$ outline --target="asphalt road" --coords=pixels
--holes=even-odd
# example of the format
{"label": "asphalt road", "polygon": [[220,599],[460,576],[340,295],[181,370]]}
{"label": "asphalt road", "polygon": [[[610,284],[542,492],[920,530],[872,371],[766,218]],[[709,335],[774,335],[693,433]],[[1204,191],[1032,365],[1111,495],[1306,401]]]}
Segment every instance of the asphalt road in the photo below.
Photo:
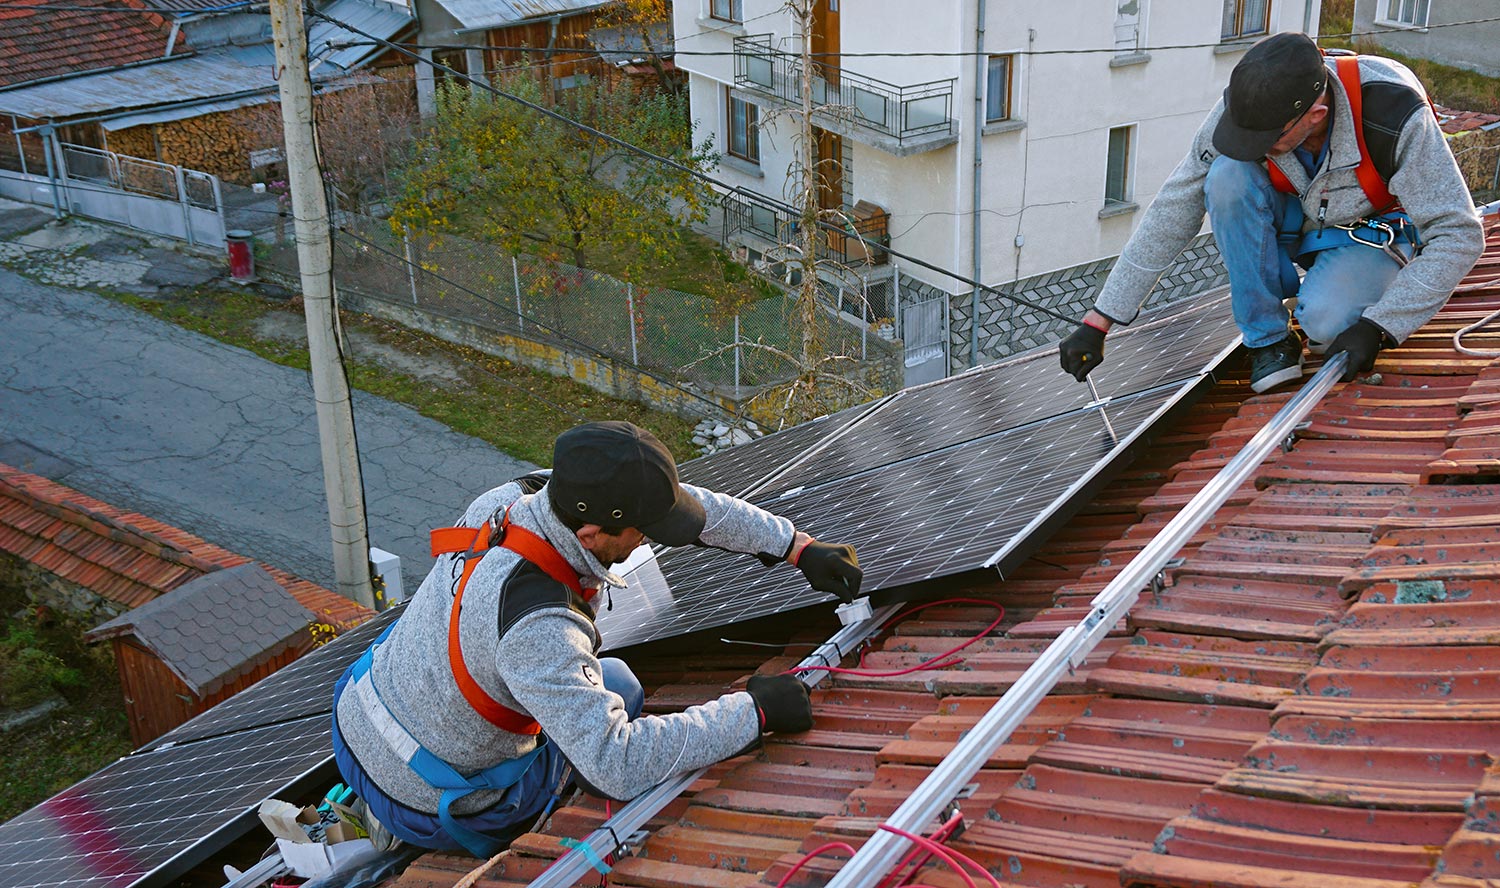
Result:
{"label": "asphalt road", "polygon": [[[234,551],[332,587],[331,545],[310,377],[72,286],[44,285],[0,267],[0,460],[57,480],[108,503],[165,521]],[[411,594],[429,566],[426,531],[452,522],[477,492],[532,469],[531,465],[384,399],[356,392],[354,402],[372,544],[401,556],[406,594]],[[128,268],[105,260],[101,268]]]}

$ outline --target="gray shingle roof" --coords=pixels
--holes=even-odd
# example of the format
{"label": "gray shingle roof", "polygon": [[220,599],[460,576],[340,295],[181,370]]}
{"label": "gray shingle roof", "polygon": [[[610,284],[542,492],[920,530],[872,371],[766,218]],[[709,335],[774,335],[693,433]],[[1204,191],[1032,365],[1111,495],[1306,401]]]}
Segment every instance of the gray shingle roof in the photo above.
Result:
{"label": "gray shingle roof", "polygon": [[153,652],[198,695],[208,693],[280,647],[309,625],[315,617],[259,566],[252,563],[207,574],[91,630],[86,637],[95,641],[131,633]]}

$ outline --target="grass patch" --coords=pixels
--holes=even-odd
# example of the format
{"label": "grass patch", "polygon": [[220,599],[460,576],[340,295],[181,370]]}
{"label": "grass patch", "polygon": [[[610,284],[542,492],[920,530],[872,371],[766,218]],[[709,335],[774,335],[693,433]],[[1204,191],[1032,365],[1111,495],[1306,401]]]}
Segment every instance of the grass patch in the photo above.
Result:
{"label": "grass patch", "polygon": [[[1500,80],[1471,71],[1423,59],[1410,57],[1382,47],[1367,37],[1351,39],[1347,36],[1320,37],[1319,44],[1325,48],[1353,49],[1359,52],[1378,55],[1398,61],[1410,68],[1424,85],[1436,103],[1455,109],[1500,113]],[[1354,0],[1323,0],[1318,33],[1332,35],[1350,35],[1353,31]]]}
{"label": "grass patch", "polygon": [[0,707],[21,709],[59,694],[68,705],[46,722],[5,734],[0,745],[0,823],[11,818],[129,752],[132,747],[113,658],[108,645],[85,646],[81,639],[87,622],[28,605],[18,591],[0,591]]}
{"label": "grass patch", "polygon": [[[574,381],[543,373],[371,317],[344,312],[341,319],[350,342],[378,344],[379,348],[356,344],[347,356],[349,380],[354,387],[407,406],[462,433],[479,438],[509,454],[543,466],[550,465],[552,440],[561,432],[583,421],[611,419],[628,420],[655,432],[681,462],[696,455],[691,443],[693,421],[635,403],[606,396]],[[280,329],[306,329],[299,300],[288,302],[268,299],[247,291],[200,288],[157,301],[119,294],[116,298],[155,316],[244,349],[278,364],[308,370],[309,358],[302,340],[266,334],[268,316],[281,313]],[[376,352],[386,349],[409,356],[448,362],[459,369],[459,381],[435,380],[392,369]]]}

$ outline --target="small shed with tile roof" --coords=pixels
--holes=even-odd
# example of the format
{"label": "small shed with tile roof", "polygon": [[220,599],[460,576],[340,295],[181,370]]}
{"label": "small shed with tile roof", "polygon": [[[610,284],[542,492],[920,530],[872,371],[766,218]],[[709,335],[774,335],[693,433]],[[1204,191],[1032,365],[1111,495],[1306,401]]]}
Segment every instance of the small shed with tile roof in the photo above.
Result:
{"label": "small shed with tile roof", "polygon": [[133,742],[142,745],[298,658],[314,646],[310,629],[315,617],[257,564],[247,563],[229,569],[213,571],[91,630],[85,637],[89,642],[112,640]]}

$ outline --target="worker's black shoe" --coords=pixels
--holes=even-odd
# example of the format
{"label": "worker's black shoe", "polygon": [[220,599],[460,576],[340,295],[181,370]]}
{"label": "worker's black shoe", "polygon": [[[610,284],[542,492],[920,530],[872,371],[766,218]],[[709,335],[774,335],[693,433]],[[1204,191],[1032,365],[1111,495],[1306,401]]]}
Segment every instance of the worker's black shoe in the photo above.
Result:
{"label": "worker's black shoe", "polygon": [[1303,354],[1301,339],[1292,332],[1280,341],[1268,346],[1250,349],[1251,389],[1257,393],[1263,393],[1285,383],[1300,379],[1302,375]]}

